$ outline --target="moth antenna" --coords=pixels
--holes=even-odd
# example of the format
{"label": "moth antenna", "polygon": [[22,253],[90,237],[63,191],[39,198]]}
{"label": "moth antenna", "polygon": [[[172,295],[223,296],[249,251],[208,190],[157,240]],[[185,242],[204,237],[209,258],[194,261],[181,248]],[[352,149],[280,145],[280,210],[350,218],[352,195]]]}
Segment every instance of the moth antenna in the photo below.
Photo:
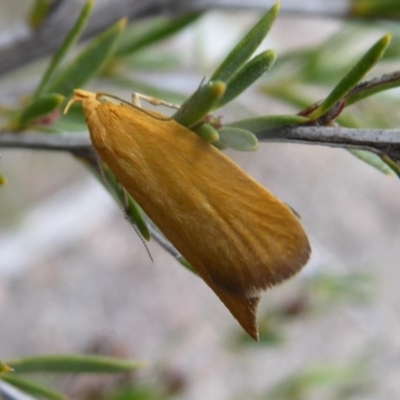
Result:
{"label": "moth antenna", "polygon": [[137,93],[132,93],[132,102],[127,101],[119,98],[113,95],[101,93],[97,93],[96,98],[101,102],[107,100],[119,105],[124,104],[128,105],[138,110],[144,114],[147,115],[156,120],[163,121],[170,121],[171,119],[170,117],[160,116],[155,115],[149,111],[141,107],[140,102],[141,95]]}
{"label": "moth antenna", "polygon": [[[161,117],[154,115],[149,111],[142,108],[140,101],[142,99],[153,105],[161,105],[175,109],[179,110],[180,108],[184,109],[191,103],[185,104],[184,102],[183,107],[172,103],[165,102],[165,101],[153,98],[153,97],[134,92],[131,97],[132,103],[128,103],[133,107],[138,109],[143,113],[157,120],[162,121],[169,121],[173,119],[170,117]],[[200,83],[198,89],[197,87],[196,92],[198,92],[202,86],[205,80],[204,76]]]}
{"label": "moth antenna", "polygon": [[132,226],[139,238],[145,248],[148,255],[151,261],[154,262],[154,260],[146,243],[142,235],[136,226],[130,218],[128,213],[129,207],[129,203],[126,190],[118,183],[119,187],[122,192],[124,199],[123,204],[116,194],[109,181],[105,174],[104,169],[102,165],[102,161],[99,155],[95,151],[95,158],[100,174],[102,180],[106,188],[113,197],[117,203],[123,214],[126,221]]}
{"label": "moth antenna", "polygon": [[141,108],[141,107],[134,104],[129,104],[133,107],[137,109],[142,112],[142,113],[147,115],[156,120],[163,121],[170,121],[171,119],[171,117],[163,117],[157,116],[151,113],[151,111],[147,111],[146,109]]}
{"label": "moth antenna", "polygon": [[181,105],[179,105],[149,96],[140,93],[134,92],[133,92],[131,97],[132,101],[132,104],[136,106],[141,107],[140,99],[146,101],[150,104],[157,106],[163,106],[175,109],[179,109]]}

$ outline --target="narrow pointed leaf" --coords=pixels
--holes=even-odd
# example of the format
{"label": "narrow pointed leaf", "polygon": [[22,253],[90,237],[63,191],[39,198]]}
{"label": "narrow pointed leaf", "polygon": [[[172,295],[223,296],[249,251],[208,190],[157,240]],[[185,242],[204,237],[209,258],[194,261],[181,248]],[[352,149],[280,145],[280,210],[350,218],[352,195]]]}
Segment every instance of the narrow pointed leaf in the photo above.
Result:
{"label": "narrow pointed leaf", "polygon": [[218,130],[219,135],[219,139],[218,143],[225,147],[228,147],[235,150],[244,151],[255,151],[258,147],[258,141],[256,136],[251,132],[247,130],[239,128],[229,127],[224,127]]}
{"label": "narrow pointed leaf", "polygon": [[36,0],[29,13],[28,17],[28,21],[32,28],[36,29],[36,28],[40,27],[43,22],[45,19],[51,6],[51,0]]}
{"label": "narrow pointed leaf", "polygon": [[261,19],[247,34],[228,55],[209,80],[212,81],[220,80],[226,82],[242,67],[251,56],[266,36],[275,20],[275,19],[278,14],[280,6],[280,1],[278,1]]}
{"label": "narrow pointed leaf", "polygon": [[273,128],[281,126],[306,123],[310,121],[309,118],[297,115],[273,115],[269,116],[266,116],[247,119],[236,121],[232,123],[224,125],[224,127],[234,127],[244,129],[256,133],[264,130],[269,128]]}
{"label": "narrow pointed leaf", "polygon": [[246,64],[235,74],[231,78],[227,83],[227,88],[223,97],[217,102],[217,107],[221,107],[228,103],[239,95],[271,68],[276,58],[276,53],[272,50],[268,50],[256,56]]}
{"label": "narrow pointed leaf", "polygon": [[66,396],[61,393],[56,391],[53,389],[43,385],[39,384],[36,382],[19,376],[15,374],[7,374],[0,376],[2,380],[29,394],[33,396],[37,396],[45,399],[54,400],[66,400]]}
{"label": "narrow pointed leaf", "polygon": [[193,129],[194,132],[205,141],[208,143],[213,143],[217,141],[218,141],[219,137],[218,131],[212,126],[209,124],[205,123]]}
{"label": "narrow pointed leaf", "polygon": [[213,108],[218,101],[224,94],[226,87],[224,83],[220,81],[209,82],[199,88],[181,107],[171,118],[182,125],[189,128],[194,126],[198,123],[202,121],[205,117]]}
{"label": "narrow pointed leaf", "polygon": [[37,119],[51,113],[61,106],[64,100],[64,96],[58,94],[52,93],[44,94],[39,97],[33,99],[32,103],[24,110],[19,119],[19,123],[22,128],[28,123],[33,120]]}
{"label": "narrow pointed leaf", "polygon": [[[8,365],[1,361],[0,362],[0,374],[5,372],[9,372],[12,371],[12,368],[8,366]],[[1,179],[1,174],[0,177]]]}
{"label": "narrow pointed leaf", "polygon": [[196,270],[192,267],[190,263],[189,263],[181,256],[177,258],[180,264],[193,273],[197,275],[197,274]]}
{"label": "narrow pointed leaf", "polygon": [[72,63],[61,72],[49,86],[48,91],[58,93],[68,97],[72,92],[74,88],[83,87],[89,79],[99,72],[113,52],[118,38],[126,25],[126,19],[122,19],[98,37],[84,50],[80,54]]}
{"label": "narrow pointed leaf", "polygon": [[400,86],[400,71],[393,72],[395,73],[386,74],[377,78],[362,82],[358,85],[346,95],[346,107],[373,95],[380,92],[391,89],[396,88]]}
{"label": "narrow pointed leaf", "polygon": [[151,234],[142,214],[143,212],[139,205],[136,202],[129,194],[127,194],[129,205],[129,216],[132,220],[135,225],[144,239],[148,241],[151,239]]}
{"label": "narrow pointed leaf", "polygon": [[351,90],[365,75],[377,62],[382,56],[390,41],[391,35],[388,34],[383,37],[374,44],[364,55],[359,61],[337,85],[321,104],[321,105],[312,112],[309,116],[310,119],[316,120],[327,112]]}
{"label": "narrow pointed leaf", "polygon": [[39,372],[58,373],[117,373],[135,370],[144,367],[146,363],[134,361],[121,360],[109,357],[97,356],[69,355],[51,355],[47,356],[28,357],[9,361],[6,363],[18,373],[35,373]]}
{"label": "narrow pointed leaf", "polygon": [[198,19],[202,14],[198,12],[191,12],[193,13],[186,14],[180,17],[165,20],[165,18],[156,18],[151,25],[142,31],[135,29],[135,25],[130,26],[122,37],[115,52],[116,57],[122,57],[133,53],[141,49],[171,36],[184,28]]}
{"label": "narrow pointed leaf", "polygon": [[43,73],[42,79],[35,93],[35,97],[39,96],[46,90],[46,85],[48,84],[67,53],[73,45],[79,38],[81,33],[86,25],[92,10],[94,0],[88,0],[82,10],[78,19],[66,37],[59,49],[52,58],[51,62],[44,74]]}
{"label": "narrow pointed leaf", "polygon": [[399,179],[400,177],[400,165],[396,162],[387,156],[383,155],[381,157],[382,159],[391,169],[397,176]]}
{"label": "narrow pointed leaf", "polygon": [[[0,173],[0,186],[3,185],[7,184],[7,180],[1,172]],[[3,364],[0,364],[0,368],[1,366]],[[1,368],[0,371],[1,373]]]}
{"label": "narrow pointed leaf", "polygon": [[[103,169],[107,179],[114,193],[118,198],[118,203],[123,207],[125,212],[131,221],[136,227],[143,238],[147,241],[151,239],[151,234],[143,216],[143,212],[139,206],[129,194],[122,191],[119,183],[112,172],[107,167]],[[124,199],[125,194],[129,204],[127,205],[124,204],[125,198]],[[128,206],[128,209],[125,209],[125,206]]]}
{"label": "narrow pointed leaf", "polygon": [[348,151],[358,158],[363,161],[387,175],[393,175],[393,171],[378,155],[368,151],[361,150],[349,149]]}
{"label": "narrow pointed leaf", "polygon": [[351,14],[360,17],[364,17],[368,16],[371,17],[376,18],[380,16],[388,16],[393,17],[394,14],[400,14],[400,2],[396,0],[352,0],[351,5]]}

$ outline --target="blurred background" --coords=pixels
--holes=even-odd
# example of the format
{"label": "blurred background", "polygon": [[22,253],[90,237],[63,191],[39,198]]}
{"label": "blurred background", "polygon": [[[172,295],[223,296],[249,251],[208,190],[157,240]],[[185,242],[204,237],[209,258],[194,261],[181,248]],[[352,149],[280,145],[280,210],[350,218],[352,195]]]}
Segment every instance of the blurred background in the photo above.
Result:
{"label": "blurred background", "polygon": [[[299,275],[265,294],[259,311],[261,340],[259,345],[248,340],[225,307],[199,278],[189,272],[154,242],[147,244],[155,262],[151,261],[144,246],[106,190],[80,162],[68,153],[7,149],[1,151],[0,170],[9,183],[0,187],[0,360],[32,355],[62,353],[94,353],[147,361],[148,368],[125,377],[51,377],[50,382],[75,399],[103,398],[99,393],[122,399],[398,399],[400,395],[400,268],[400,206],[400,185],[397,177],[386,175],[355,157],[346,150],[302,145],[263,143],[255,153],[227,152],[239,165],[298,212],[309,235],[313,250],[312,259]],[[294,113],[324,97],[345,72],[383,33],[396,31],[394,24],[381,22],[366,24],[320,16],[292,15],[281,13],[261,49],[274,48],[279,56],[275,67],[235,101],[219,112],[225,122],[256,115]],[[159,97],[178,102],[197,88],[203,77],[209,77],[222,59],[261,16],[258,10],[210,10],[176,35],[138,52],[123,67],[125,85],[104,76],[91,81],[86,89],[109,92],[129,100],[131,91],[159,91]],[[15,107],[34,90],[49,59],[44,57],[0,76],[0,98],[2,107]],[[398,127],[396,90],[351,107],[347,118],[364,127]],[[26,19],[33,2],[2,0],[0,4],[0,45],[4,47],[29,35]],[[400,68],[397,55],[376,66],[371,77]]]}

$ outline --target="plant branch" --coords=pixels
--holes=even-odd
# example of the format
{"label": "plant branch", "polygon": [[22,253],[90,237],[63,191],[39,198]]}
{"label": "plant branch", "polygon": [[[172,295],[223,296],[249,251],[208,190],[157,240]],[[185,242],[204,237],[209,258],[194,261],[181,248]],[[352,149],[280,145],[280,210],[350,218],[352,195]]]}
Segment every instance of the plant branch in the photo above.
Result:
{"label": "plant branch", "polygon": [[[400,164],[400,130],[396,129],[374,129],[346,128],[338,126],[288,126],[264,130],[257,133],[259,141],[297,143],[335,147],[350,148],[371,151],[380,154],[384,154]],[[0,134],[0,148],[13,148],[36,149],[55,151],[67,151],[80,154],[91,152],[92,147],[89,136],[90,135],[78,133],[49,134],[45,133],[15,133],[5,132]]]}
{"label": "plant branch", "polygon": [[85,151],[89,151],[92,147],[89,135],[80,133],[64,133],[58,134],[38,133],[34,132],[30,133],[13,133],[5,132],[0,134],[0,148],[12,148],[29,149],[55,151],[69,151],[73,153]]}
{"label": "plant branch", "polygon": [[384,154],[400,164],[400,130],[396,129],[376,129],[346,128],[338,126],[287,126],[278,128],[270,129],[257,133],[257,137],[262,141],[297,143],[356,149],[370,151],[379,154]]}

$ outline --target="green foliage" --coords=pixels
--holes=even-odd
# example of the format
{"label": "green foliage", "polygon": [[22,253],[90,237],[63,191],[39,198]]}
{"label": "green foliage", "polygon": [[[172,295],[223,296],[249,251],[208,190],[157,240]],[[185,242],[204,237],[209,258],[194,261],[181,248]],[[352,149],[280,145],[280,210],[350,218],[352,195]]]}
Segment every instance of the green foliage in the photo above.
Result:
{"label": "green foliage", "polygon": [[386,160],[385,162],[382,158],[375,154],[367,151],[362,150],[350,149],[348,151],[361,160],[372,166],[386,175],[394,175],[398,169],[398,167],[391,165]]}
{"label": "green foliage", "polygon": [[181,107],[172,117],[176,121],[182,125],[190,128],[203,121],[208,113],[223,95],[226,89],[226,85],[221,81],[210,81],[210,82],[200,87]]}
{"label": "green foliage", "polygon": [[[357,54],[354,50],[367,31],[366,25],[349,24],[317,47],[293,51],[280,57],[277,61],[274,71],[270,77],[271,83],[266,78],[262,87],[262,91],[267,94],[303,110],[300,114],[314,120],[318,119],[318,124],[331,124],[335,121],[344,126],[355,128],[368,125],[383,128],[393,126],[400,122],[395,113],[387,112],[385,105],[380,102],[371,103],[368,113],[364,104],[359,108],[353,106],[351,116],[348,112],[342,113],[349,107],[376,94],[400,86],[400,77],[398,73],[389,74],[364,82],[359,82],[380,59],[385,60],[386,49],[390,50],[393,46],[388,47],[390,42],[390,35],[386,35],[379,40],[357,60]],[[359,150],[349,150],[356,157],[385,173],[399,173],[399,167],[386,157]],[[325,90],[335,82],[339,82],[325,99],[310,106],[313,100],[306,95],[307,91],[321,88]],[[340,58],[336,56],[338,51],[349,56]],[[400,36],[398,31],[394,37],[395,43]],[[396,103],[391,100],[392,106]]]}
{"label": "green foliage", "polygon": [[380,59],[390,42],[391,35],[386,35],[374,44],[376,45],[371,47],[351,70],[342,79],[320,105],[307,116],[312,119],[316,120],[326,113],[338,102],[347,95],[350,91]]}
{"label": "green foliage", "polygon": [[258,147],[258,141],[256,136],[250,131],[245,129],[234,127],[223,127],[218,130],[219,135],[219,139],[218,144],[223,148],[230,148],[235,150],[246,151],[255,151]]}
{"label": "green foliage", "polygon": [[87,355],[89,356],[69,354],[70,355],[58,355],[36,356],[7,361],[7,364],[1,364],[4,372],[0,375],[0,379],[10,384],[31,395],[50,400],[61,400],[66,399],[65,395],[50,387],[46,384],[42,384],[20,375],[22,374],[31,373],[62,374],[70,373],[79,374],[87,373],[94,374],[119,374],[133,371],[145,367],[145,363],[136,361],[121,360],[109,357]]}
{"label": "green foliage", "polygon": [[397,0],[352,0],[351,5],[351,13],[356,16],[371,17],[376,18],[381,16],[384,17],[394,17],[400,15],[400,2]]}
{"label": "green foliage", "polygon": [[1,172],[0,173],[0,186],[5,185],[7,182],[7,180]]}
{"label": "green foliage", "polygon": [[60,48],[54,55],[48,67],[42,76],[41,80],[36,91],[27,106],[8,124],[7,128],[14,130],[22,130],[32,121],[49,114],[58,108],[63,102],[64,96],[70,96],[74,88],[82,86],[92,77],[101,70],[110,56],[116,44],[118,38],[126,23],[125,19],[119,22],[98,37],[68,66],[63,69],[60,66],[68,53],[79,38],[88,20],[92,10],[93,4],[93,0],[88,0],[82,9],[78,19],[66,37]]}
{"label": "green foliage", "polygon": [[203,123],[196,127],[192,128],[195,133],[205,141],[209,143],[214,143],[218,141],[219,139],[219,135],[218,130],[213,127],[213,126],[207,123]]}
{"label": "green foliage", "polygon": [[55,373],[120,373],[134,370],[145,366],[144,362],[138,362],[119,360],[109,357],[97,356],[67,355],[54,355],[29,357],[7,361],[7,364],[17,373],[36,373],[40,372]]}
{"label": "green foliage", "polygon": [[73,89],[78,88],[83,86],[105,66],[107,61],[110,57],[116,45],[117,40],[125,27],[126,23],[126,19],[123,19],[97,37],[87,48],[80,53],[80,55],[55,77],[48,85],[48,91],[58,93],[69,97],[72,93]]}
{"label": "green foliage", "polygon": [[20,126],[26,126],[32,121],[49,114],[59,108],[64,101],[64,96],[57,94],[53,93],[49,93],[34,98],[28,107],[24,110],[20,116],[19,121]]}
{"label": "green foliage", "polygon": [[0,360],[0,374],[4,373],[5,372],[9,372],[13,369],[6,364]]}
{"label": "green foliage", "polygon": [[107,395],[105,400],[160,400],[169,398],[169,396],[161,394],[159,388],[152,386],[130,386],[128,387],[123,387],[111,394]]}
{"label": "green foliage", "polygon": [[228,83],[238,72],[245,64],[266,36],[271,28],[279,12],[280,2],[278,1],[260,20],[247,34],[234,48],[228,55],[212,75],[209,81],[215,81],[219,80]]}
{"label": "green foliage", "polygon": [[301,124],[305,123],[310,122],[309,118],[297,115],[272,115],[270,116],[265,116],[259,117],[236,121],[225,125],[227,127],[233,127],[245,129],[250,131],[254,133],[267,129],[296,124]]}
{"label": "green foliage", "polygon": [[265,399],[274,400],[307,400],[311,394],[317,392],[324,393],[324,390],[330,388],[337,395],[329,398],[340,400],[351,399],[355,392],[370,392],[370,383],[365,376],[365,365],[359,361],[349,365],[336,365],[322,364],[303,369],[294,374],[290,377],[286,378],[274,388],[266,393]]}
{"label": "green foliage", "polygon": [[163,17],[159,18],[155,18],[148,22],[144,26],[137,22],[128,27],[118,44],[118,46],[115,52],[116,57],[123,57],[130,56],[135,53],[152,45],[164,40],[181,31],[186,27],[194,23],[202,14],[198,12],[184,14],[183,16],[175,18],[167,19]]}
{"label": "green foliage", "polygon": [[276,53],[272,50],[268,50],[256,56],[248,62],[231,77],[227,83],[227,88],[223,96],[217,103],[218,108],[230,102],[239,95],[261,77],[266,72],[271,68],[276,58]]}
{"label": "green foliage", "polygon": [[[102,168],[104,172],[106,178],[111,187],[111,189],[115,195],[117,200],[121,201],[120,204],[126,214],[132,223],[136,226],[142,237],[146,240],[150,240],[151,236],[149,229],[144,218],[144,214],[140,207],[128,193],[123,189],[110,170],[107,166],[103,165]],[[98,168],[93,168],[93,172],[98,175]]]}
{"label": "green foliage", "polygon": [[74,25],[66,37],[63,43],[58,50],[54,55],[47,69],[42,76],[41,81],[35,93],[35,98],[39,97],[45,91],[46,87],[52,79],[58,68],[68,52],[72,47],[78,40],[89,19],[93,6],[93,0],[88,0],[83,8],[79,17]]}
{"label": "green foliage", "polygon": [[9,373],[1,376],[1,380],[2,380],[14,386],[24,392],[29,394],[33,396],[37,396],[41,398],[52,400],[65,400],[66,396],[59,392],[48,387],[48,386],[40,384],[33,380],[23,378],[15,374]]}
{"label": "green foliage", "polygon": [[33,28],[37,28],[40,27],[48,14],[51,8],[51,0],[35,0],[35,1],[32,7],[28,16],[28,20],[30,24]]}

